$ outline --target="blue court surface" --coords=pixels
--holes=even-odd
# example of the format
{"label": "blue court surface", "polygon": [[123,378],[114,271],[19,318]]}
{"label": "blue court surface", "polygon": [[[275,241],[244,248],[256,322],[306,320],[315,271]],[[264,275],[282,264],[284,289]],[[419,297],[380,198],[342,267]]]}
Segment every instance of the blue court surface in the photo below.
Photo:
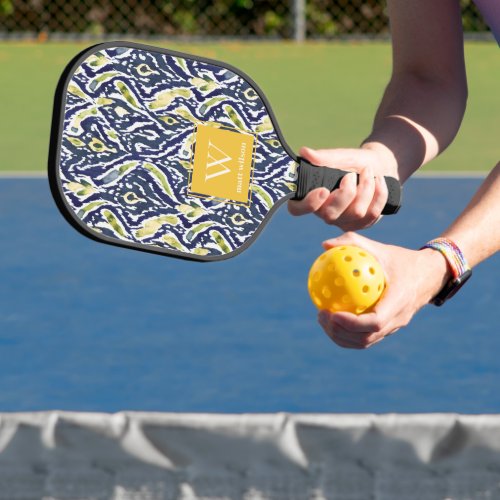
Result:
{"label": "blue court surface", "polygon": [[[0,180],[1,261],[0,269],[0,411],[26,411],[50,409],[111,412],[121,410],[210,412],[431,412],[491,413],[500,411],[500,310],[500,255],[478,266],[470,282],[455,299],[441,308],[425,307],[408,327],[368,351],[343,350],[331,342],[316,322],[316,311],[307,294],[306,283],[309,266],[321,252],[320,241],[340,233],[313,216],[294,218],[282,207],[253,246],[238,257],[218,263],[190,262],[99,244],[80,235],[62,219],[52,200],[46,179],[5,179]],[[388,217],[364,234],[379,240],[416,248],[437,235],[456,216],[481,182],[480,178],[422,179],[411,179],[404,188],[404,207],[397,216]]]}

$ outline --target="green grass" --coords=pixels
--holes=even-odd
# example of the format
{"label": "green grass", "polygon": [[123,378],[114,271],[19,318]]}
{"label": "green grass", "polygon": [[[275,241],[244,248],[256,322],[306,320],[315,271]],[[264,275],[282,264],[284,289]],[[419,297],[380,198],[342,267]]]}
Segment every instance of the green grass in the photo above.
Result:
{"label": "green grass", "polygon": [[[236,66],[248,73],[264,91],[271,102],[286,140],[295,151],[302,145],[314,147],[356,147],[370,130],[372,118],[391,70],[390,47],[388,43],[308,43],[304,45],[269,43],[168,44],[170,48],[223,60]],[[0,47],[0,171],[40,171],[46,168],[53,93],[60,73],[70,58],[88,44],[75,43],[2,43]],[[492,43],[468,43],[466,53],[469,81],[469,104],[462,128],[454,143],[445,153],[426,168],[436,170],[486,170],[491,168],[498,159],[498,132],[500,128],[500,114],[497,85],[500,80],[500,66],[497,46]]]}

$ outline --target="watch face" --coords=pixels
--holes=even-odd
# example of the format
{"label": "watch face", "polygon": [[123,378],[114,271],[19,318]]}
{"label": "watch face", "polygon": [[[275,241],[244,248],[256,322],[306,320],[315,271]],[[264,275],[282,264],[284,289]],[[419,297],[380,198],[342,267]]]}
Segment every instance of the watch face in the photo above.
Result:
{"label": "watch face", "polygon": [[465,273],[460,276],[449,281],[439,293],[432,301],[433,304],[440,306],[445,302],[456,294],[460,289],[468,280],[472,274],[472,270],[468,269]]}

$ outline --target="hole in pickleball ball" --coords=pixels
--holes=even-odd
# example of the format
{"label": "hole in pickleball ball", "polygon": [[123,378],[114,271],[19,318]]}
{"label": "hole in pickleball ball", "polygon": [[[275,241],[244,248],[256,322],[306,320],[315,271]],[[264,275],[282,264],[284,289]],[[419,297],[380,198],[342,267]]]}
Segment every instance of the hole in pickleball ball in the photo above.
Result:
{"label": "hole in pickleball ball", "polygon": [[368,256],[367,255],[367,254],[363,252],[359,252],[359,256],[364,257]]}
{"label": "hole in pickleball ball", "polygon": [[331,273],[335,271],[335,266],[333,264],[329,264],[327,267],[327,271]]}
{"label": "hole in pickleball ball", "polygon": [[377,288],[378,291],[381,291],[382,287],[382,286],[380,283]]}
{"label": "hole in pickleball ball", "polygon": [[369,291],[369,286],[365,285],[364,287],[363,285],[362,292],[364,293],[368,293]]}
{"label": "hole in pickleball ball", "polygon": [[320,281],[321,277],[321,273],[322,274],[320,271],[316,271],[313,276],[313,280],[316,282]]}
{"label": "hole in pickleball ball", "polygon": [[375,271],[376,272],[374,268],[372,267],[370,267],[369,270],[370,274],[375,275]]}
{"label": "hole in pickleball ball", "polygon": [[354,269],[352,272],[352,275],[355,277],[359,277],[360,275],[360,271],[358,269]]}
{"label": "hole in pickleball ball", "polygon": [[315,303],[318,308],[321,308],[323,304],[322,303],[321,299],[315,294],[314,293],[313,298]]}
{"label": "hole in pickleball ball", "polygon": [[342,309],[341,305],[338,303],[333,303],[333,310],[338,311]]}
{"label": "hole in pickleball ball", "polygon": [[356,314],[360,314],[364,312],[366,308],[361,306],[357,306],[359,307],[356,307]]}
{"label": "hole in pickleball ball", "polygon": [[352,261],[352,257],[348,255],[349,256],[346,256],[344,257],[344,261],[348,262]]}
{"label": "hole in pickleball ball", "polygon": [[328,286],[324,286],[322,289],[322,294],[325,298],[329,299],[330,298],[332,294],[331,291]]}
{"label": "hole in pickleball ball", "polygon": [[338,277],[334,280],[334,284],[339,287],[342,287],[344,284],[344,279],[342,277]]}
{"label": "hole in pickleball ball", "polygon": [[346,304],[350,304],[351,302],[351,298],[347,295],[343,295],[342,298],[342,303]]}

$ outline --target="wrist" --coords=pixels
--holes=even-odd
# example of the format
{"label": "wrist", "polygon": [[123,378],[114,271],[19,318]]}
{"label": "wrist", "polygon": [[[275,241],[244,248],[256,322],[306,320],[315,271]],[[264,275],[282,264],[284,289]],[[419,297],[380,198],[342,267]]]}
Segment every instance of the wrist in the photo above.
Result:
{"label": "wrist", "polygon": [[439,293],[452,277],[452,273],[445,257],[441,253],[429,248],[424,248],[418,251],[423,261],[420,265],[419,269],[425,269],[423,288],[425,291],[425,303],[429,303]]}
{"label": "wrist", "polygon": [[374,152],[379,158],[380,163],[383,167],[380,173],[399,179],[398,164],[395,156],[393,152],[387,146],[380,142],[367,140],[361,144],[361,149],[362,149]]}

